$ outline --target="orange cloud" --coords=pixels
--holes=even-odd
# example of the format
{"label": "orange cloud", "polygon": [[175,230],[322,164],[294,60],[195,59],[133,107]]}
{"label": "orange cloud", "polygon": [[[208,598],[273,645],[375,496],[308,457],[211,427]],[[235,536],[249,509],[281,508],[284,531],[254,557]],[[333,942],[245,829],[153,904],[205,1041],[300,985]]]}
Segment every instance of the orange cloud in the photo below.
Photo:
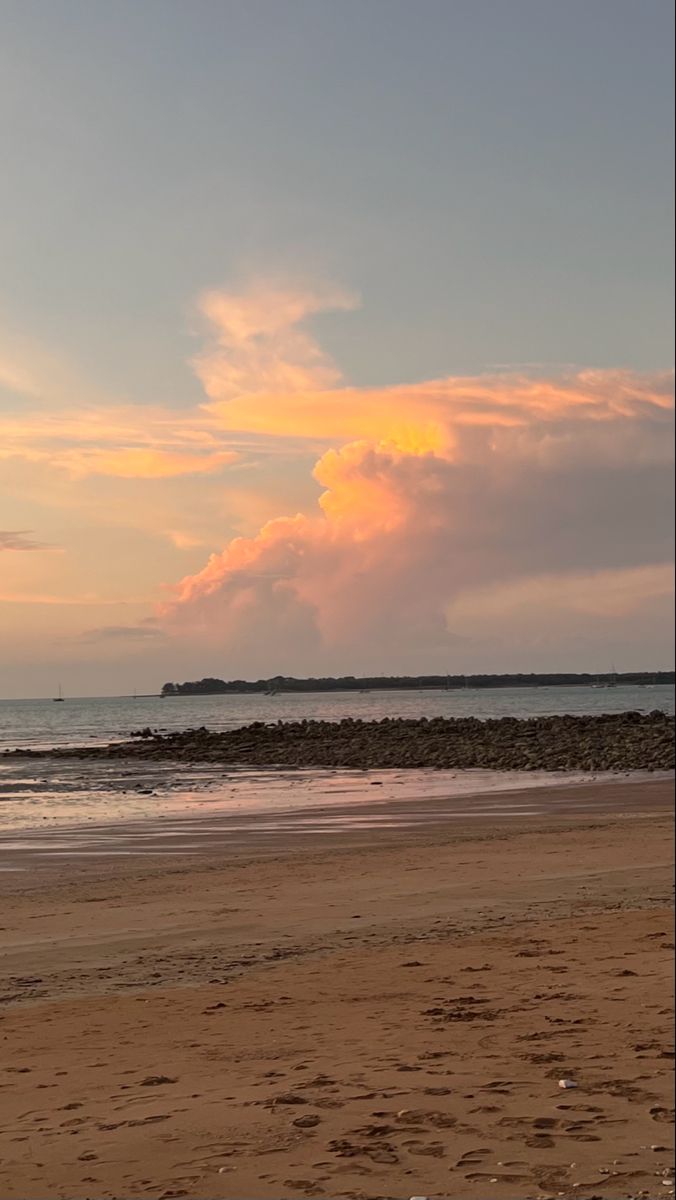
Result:
{"label": "orange cloud", "polygon": [[459,429],[472,428],[496,430],[527,429],[537,421],[545,427],[565,419],[604,423],[623,417],[632,420],[653,409],[671,409],[672,373],[645,375],[619,370],[566,372],[553,379],[534,374],[503,373],[476,377],[453,377],[385,388],[355,388],[344,385],[339,371],[307,332],[297,328],[300,322],[321,309],[353,307],[353,298],[338,293],[256,288],[242,296],[212,292],[202,299],[201,312],[208,322],[208,348],[192,362],[210,400],[204,407],[222,429],[277,436],[289,436],[342,442],[357,439],[392,443],[406,453],[451,453]]}
{"label": "orange cloud", "polygon": [[212,290],[202,297],[198,310],[207,323],[208,342],[204,351],[193,360],[193,366],[208,396],[219,400],[262,392],[296,394],[307,389],[329,386],[340,380],[340,373],[311,336],[297,327],[300,321],[320,311],[353,308],[357,300],[350,295],[336,290],[291,289],[268,285],[256,285],[240,296]]}
{"label": "orange cloud", "polygon": [[631,421],[654,409],[670,410],[671,373],[643,377],[632,372],[576,372],[551,381],[507,374],[472,378],[458,377],[384,389],[335,388],[331,392],[306,389],[299,393],[256,393],[254,404],[252,396],[217,400],[206,406],[224,429],[338,441],[357,439],[390,441],[405,451],[451,453],[459,432],[473,428],[495,431],[527,429],[539,422],[543,431],[562,420],[606,423],[624,417]]}
{"label": "orange cloud", "polygon": [[102,475],[128,479],[137,478],[156,479],[215,472],[240,460],[240,451],[231,448],[223,433],[200,413],[173,413],[156,407],[136,408],[130,406],[56,412],[30,411],[21,415],[7,414],[0,421],[0,459],[20,458],[32,463],[45,463],[63,470],[75,479],[93,475]]}
{"label": "orange cloud", "polygon": [[81,595],[58,595],[46,593],[30,592],[9,592],[0,590],[0,603],[7,604],[70,607],[118,607],[122,604],[127,605],[133,604],[138,605],[148,604],[149,597],[137,598],[129,598],[122,601],[118,599],[104,598],[92,593],[88,593]]}
{"label": "orange cloud", "polygon": [[132,447],[107,451],[101,450],[82,451],[66,459],[72,472],[77,475],[90,474],[100,474],[114,476],[118,478],[137,478],[154,479],[174,477],[179,475],[215,472],[224,466],[238,461],[240,456],[234,451],[225,451],[199,454],[138,447]]}
{"label": "orange cloud", "polygon": [[203,545],[203,539],[192,533],[182,530],[172,529],[166,531],[166,535],[176,548],[180,550],[189,550]]}
{"label": "orange cloud", "polygon": [[[408,652],[437,665],[448,649],[450,615],[468,624],[472,605],[486,627],[500,624],[500,606],[490,611],[490,596],[501,595],[505,612],[562,612],[550,601],[559,580],[565,611],[583,623],[597,617],[579,602],[595,572],[603,574],[605,600],[623,586],[624,572],[658,570],[671,554],[672,375],[623,371],[507,372],[426,380],[389,387],[356,387],[345,381],[308,326],[322,311],[354,308],[354,297],[335,289],[258,284],[240,295],[211,290],[197,304],[205,345],[192,364],[205,392],[203,404],[189,408],[134,406],[96,395],[54,356],[0,351],[0,383],[12,392],[11,408],[0,415],[0,451],[14,502],[44,503],[43,471],[50,466],[49,504],[59,490],[71,506],[86,497],[92,526],[118,520],[125,499],[127,527],[160,530],[166,555],[215,544],[214,529],[221,516],[229,531],[260,527],[253,537],[223,537],[224,550],[166,592],[163,626],[239,648],[246,662],[274,657],[280,668],[297,669],[300,655],[355,654],[355,665],[400,663]],[[43,604],[89,603],[85,597],[67,600],[39,576],[33,601]],[[302,485],[289,474],[287,458],[293,453],[316,462]],[[607,611],[611,624],[629,611],[619,603]],[[288,501],[276,501],[292,487],[297,498],[287,516]],[[32,490],[23,484],[25,465],[34,465]],[[636,613],[653,601],[638,588]],[[127,566],[137,580],[140,561],[129,557]],[[238,485],[231,485],[227,467],[238,467]],[[261,471],[275,456],[275,467],[261,483]],[[20,579],[15,597],[26,597],[26,579]],[[68,577],[72,591],[82,591],[82,580]],[[219,471],[229,481],[219,500]],[[172,481],[193,476],[196,483],[172,486]]]}
{"label": "orange cloud", "polygon": [[257,292],[254,298],[211,295],[202,308],[211,325],[211,343],[195,365],[209,398],[205,411],[223,431],[311,439],[327,446],[312,474],[324,489],[317,512],[269,520],[255,537],[234,539],[199,572],[180,581],[161,611],[165,624],[257,649],[264,643],[278,654],[281,641],[293,667],[294,644],[364,649],[378,645],[395,654],[405,638],[434,654],[448,642],[447,611],[454,598],[506,585],[527,589],[531,578],[587,575],[595,567],[616,572],[662,561],[671,551],[667,527],[673,412],[671,375],[608,371],[569,371],[550,378],[520,373],[450,378],[388,388],[348,388],[308,334],[297,331],[296,324],[318,308],[317,298]]}

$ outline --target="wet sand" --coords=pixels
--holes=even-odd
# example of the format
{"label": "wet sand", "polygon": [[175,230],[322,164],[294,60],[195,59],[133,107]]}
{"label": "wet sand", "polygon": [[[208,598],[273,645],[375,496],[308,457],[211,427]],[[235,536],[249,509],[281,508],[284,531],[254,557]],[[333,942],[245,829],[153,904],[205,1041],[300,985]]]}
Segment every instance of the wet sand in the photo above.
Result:
{"label": "wet sand", "polygon": [[673,773],[635,773],[591,778],[541,773],[534,775],[488,772],[245,772],[222,779],[209,771],[195,774],[194,768],[170,781],[165,764],[154,778],[141,777],[142,798],[123,793],[119,771],[104,777],[97,766],[81,774],[76,790],[66,770],[54,780],[66,795],[34,810],[22,800],[0,803],[0,872],[50,864],[62,869],[66,860],[74,868],[89,859],[202,854],[276,851],[303,852],[308,846],[370,844],[376,831],[379,843],[405,831],[410,841],[451,823],[456,829],[479,822],[489,827],[610,815],[645,815],[672,810]]}
{"label": "wet sand", "polygon": [[[292,809],[333,810],[344,824],[350,808],[353,815],[375,802],[410,801],[416,809],[433,800],[451,804],[457,799],[510,792],[565,788],[588,782],[622,784],[673,778],[673,771],[611,772],[457,770],[407,768],[386,770],[231,766],[217,764],[125,759],[80,759],[46,755],[28,759],[0,755],[0,839],[7,832],[32,828],[51,831],[56,828],[108,825],[146,820],[151,825],[156,818],[215,816],[219,822],[232,816],[284,813]],[[474,800],[466,809],[473,811]]]}
{"label": "wet sand", "polygon": [[[672,966],[671,783],[656,781],[490,795],[490,810],[461,798],[359,807],[364,821],[301,829],[316,813],[258,816],[255,829],[234,829],[237,818],[198,817],[147,824],[142,855],[126,853],[144,822],[81,832],[99,841],[84,854],[50,855],[44,833],[2,838],[2,877],[2,1072],[0,1076],[0,1195],[7,1198],[169,1197],[218,1198],[447,1196],[460,1200],[484,1197],[670,1195],[662,1175],[671,1162]],[[557,1086],[563,1076],[579,1085],[566,1092]]]}

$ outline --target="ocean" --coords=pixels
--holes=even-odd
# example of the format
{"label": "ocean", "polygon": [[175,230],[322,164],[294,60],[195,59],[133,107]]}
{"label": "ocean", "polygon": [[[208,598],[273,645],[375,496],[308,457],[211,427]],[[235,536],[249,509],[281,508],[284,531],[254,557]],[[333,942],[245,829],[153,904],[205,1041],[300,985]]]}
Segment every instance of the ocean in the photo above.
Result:
{"label": "ocean", "polygon": [[204,726],[217,730],[238,727],[254,721],[395,717],[472,716],[480,718],[661,710],[674,712],[674,688],[669,686],[637,687],[621,686],[605,689],[562,687],[428,691],[180,697],[67,698],[62,704],[47,700],[0,701],[0,860],[24,846],[18,831],[31,831],[30,852],[58,860],[60,856],[132,852],[122,825],[132,821],[134,853],[141,853],[158,817],[167,836],[177,836],[187,820],[197,817],[207,845],[211,818],[274,819],[282,833],[291,813],[306,810],[308,823],[293,823],[297,835],[335,830],[340,823],[354,826],[364,820],[373,825],[390,817],[359,816],[374,800],[412,802],[443,797],[458,808],[456,816],[490,816],[498,803],[502,817],[541,816],[543,800],[506,809],[505,794],[586,782],[605,777],[581,772],[465,770],[444,771],[418,770],[367,771],[340,769],[297,770],[238,768],[208,764],[15,758],[1,756],[1,750],[95,745],[126,739],[132,731],[146,726],[164,731]]}
{"label": "ocean", "polygon": [[674,687],[670,685],[643,686],[620,685],[608,688],[558,687],[399,691],[346,692],[263,695],[217,695],[213,696],[65,698],[64,703],[42,700],[0,700],[0,750],[22,747],[41,748],[79,745],[88,746],[126,739],[132,731],[147,727],[167,732],[202,726],[215,730],[235,728],[256,721],[272,722],[311,719],[338,721],[347,717],[376,720],[386,717],[416,718],[441,716],[452,717],[472,716],[482,719],[510,716],[519,718],[563,714],[600,714],[632,710],[647,712],[656,709],[674,713]]}

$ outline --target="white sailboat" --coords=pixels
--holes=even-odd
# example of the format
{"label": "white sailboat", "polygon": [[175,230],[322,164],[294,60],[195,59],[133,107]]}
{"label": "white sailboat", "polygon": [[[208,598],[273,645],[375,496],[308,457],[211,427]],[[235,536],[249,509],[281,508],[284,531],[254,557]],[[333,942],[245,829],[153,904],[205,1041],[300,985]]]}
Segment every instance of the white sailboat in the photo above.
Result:
{"label": "white sailboat", "polygon": [[591,685],[592,688],[599,689],[617,688],[617,674],[614,664],[611,670],[611,678],[607,681],[601,681],[600,675],[596,677],[596,682]]}

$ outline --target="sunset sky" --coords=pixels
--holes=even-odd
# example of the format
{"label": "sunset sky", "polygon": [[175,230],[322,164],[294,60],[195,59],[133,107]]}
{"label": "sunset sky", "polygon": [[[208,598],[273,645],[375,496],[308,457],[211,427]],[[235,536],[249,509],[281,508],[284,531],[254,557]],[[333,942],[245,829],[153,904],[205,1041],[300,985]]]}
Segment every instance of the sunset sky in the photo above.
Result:
{"label": "sunset sky", "polygon": [[0,696],[87,695],[156,691],[167,680],[309,674],[664,669],[673,667],[672,76],[672,4],[666,0],[101,0],[0,0]]}

